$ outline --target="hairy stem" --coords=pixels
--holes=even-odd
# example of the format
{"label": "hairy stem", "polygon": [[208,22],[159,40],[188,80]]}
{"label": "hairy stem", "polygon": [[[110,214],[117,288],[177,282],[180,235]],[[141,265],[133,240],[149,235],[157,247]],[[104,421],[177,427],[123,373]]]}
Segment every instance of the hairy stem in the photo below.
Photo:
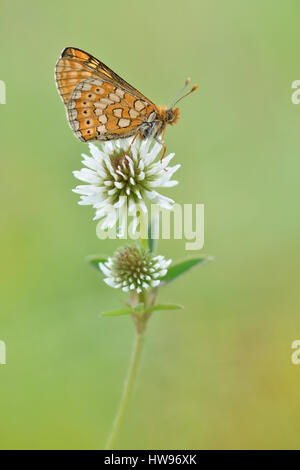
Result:
{"label": "hairy stem", "polygon": [[113,449],[116,439],[118,435],[128,408],[130,400],[134,387],[137,374],[138,367],[140,360],[145,338],[145,328],[141,331],[136,333],[134,347],[132,353],[130,364],[126,378],[124,384],[123,392],[117,413],[114,420],[111,432],[106,445],[106,449],[109,450]]}

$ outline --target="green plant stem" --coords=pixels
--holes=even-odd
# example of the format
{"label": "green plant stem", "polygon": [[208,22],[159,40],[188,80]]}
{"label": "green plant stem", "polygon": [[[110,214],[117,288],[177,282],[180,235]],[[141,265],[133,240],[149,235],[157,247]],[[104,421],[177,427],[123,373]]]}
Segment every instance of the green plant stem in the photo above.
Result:
{"label": "green plant stem", "polygon": [[148,248],[148,240],[146,238],[142,238],[141,241],[141,245],[147,252]]}
{"label": "green plant stem", "polygon": [[117,413],[114,420],[111,432],[106,445],[106,450],[113,450],[115,442],[118,435],[128,408],[130,400],[134,386],[137,374],[138,367],[140,360],[145,338],[145,330],[141,332],[136,332],[134,347],[132,353],[130,364],[126,378],[124,384],[123,392]]}

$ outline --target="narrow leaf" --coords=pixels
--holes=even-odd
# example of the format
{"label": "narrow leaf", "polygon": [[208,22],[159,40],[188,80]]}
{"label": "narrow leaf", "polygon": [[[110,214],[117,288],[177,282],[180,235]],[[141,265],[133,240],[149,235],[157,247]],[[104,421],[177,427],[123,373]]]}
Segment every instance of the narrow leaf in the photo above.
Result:
{"label": "narrow leaf", "polygon": [[135,307],[132,307],[114,310],[107,311],[100,314],[102,316],[119,316],[137,313],[141,312],[143,309],[143,304],[140,304]]}
{"label": "narrow leaf", "polygon": [[175,310],[180,310],[184,308],[182,305],[178,304],[158,304],[146,310],[151,312],[154,311],[158,311]]}
{"label": "narrow leaf", "polygon": [[210,256],[203,255],[201,256],[194,256],[181,261],[177,262],[170,266],[167,273],[161,280],[161,285],[166,285],[173,281],[193,268],[206,264],[214,260],[214,258]]}
{"label": "narrow leaf", "polygon": [[134,310],[131,308],[123,308],[125,309],[120,309],[103,312],[102,311],[101,316],[117,316],[126,315],[134,313]]}
{"label": "narrow leaf", "polygon": [[101,272],[101,271],[99,268],[99,263],[101,262],[103,263],[107,261],[108,256],[104,255],[94,254],[96,255],[90,255],[86,257],[86,261],[92,266]]}

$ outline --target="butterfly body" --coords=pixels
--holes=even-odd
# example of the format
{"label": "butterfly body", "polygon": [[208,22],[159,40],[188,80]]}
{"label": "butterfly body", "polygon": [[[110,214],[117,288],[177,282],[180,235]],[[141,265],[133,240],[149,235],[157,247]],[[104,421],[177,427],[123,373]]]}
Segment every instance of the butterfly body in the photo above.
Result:
{"label": "butterfly body", "polygon": [[69,47],[64,49],[56,65],[55,74],[57,87],[66,108],[68,120],[76,136],[83,142],[99,140],[108,140],[131,137],[139,135],[144,138],[152,137],[161,142],[165,132],[167,124],[175,124],[179,118],[179,108],[171,109],[157,106],[150,100],[120,77],[100,61],[89,54],[79,49]]}
{"label": "butterfly body", "polygon": [[157,139],[161,136],[163,136],[166,129],[167,124],[173,125],[178,121],[179,117],[179,109],[177,108],[173,110],[172,109],[168,109],[164,107],[157,107],[156,112],[153,112],[145,122],[140,126],[140,131],[144,138],[152,137]]}

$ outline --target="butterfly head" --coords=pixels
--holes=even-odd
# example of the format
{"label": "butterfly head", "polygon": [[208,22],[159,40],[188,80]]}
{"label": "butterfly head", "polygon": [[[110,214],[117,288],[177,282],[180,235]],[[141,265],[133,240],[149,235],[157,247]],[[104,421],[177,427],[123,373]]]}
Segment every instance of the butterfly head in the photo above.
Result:
{"label": "butterfly head", "polygon": [[180,117],[180,115],[179,108],[169,108],[162,106],[158,107],[159,112],[160,120],[164,122],[164,125],[168,124],[173,125],[177,123]]}
{"label": "butterfly head", "polygon": [[171,108],[166,110],[166,120],[168,124],[173,125],[177,123],[180,117],[180,113],[179,108]]}

